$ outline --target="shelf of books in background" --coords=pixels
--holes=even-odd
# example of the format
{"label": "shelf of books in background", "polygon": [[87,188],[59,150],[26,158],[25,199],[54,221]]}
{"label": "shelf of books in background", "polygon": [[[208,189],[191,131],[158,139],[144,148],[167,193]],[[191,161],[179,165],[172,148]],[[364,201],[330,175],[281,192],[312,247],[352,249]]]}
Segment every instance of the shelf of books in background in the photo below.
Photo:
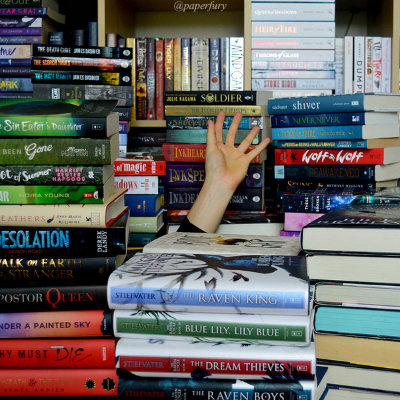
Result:
{"label": "shelf of books in background", "polygon": [[[210,118],[215,122],[219,111],[223,110],[226,116],[223,127],[223,140],[224,140],[236,112],[241,112],[243,117],[235,138],[235,144],[239,145],[247,136],[255,125],[261,129],[251,145],[257,145],[262,139],[268,135],[269,119],[266,115],[266,107],[259,104],[265,104],[272,92],[260,91],[239,91],[192,91],[188,92],[176,91],[166,91],[164,96],[167,131],[166,142],[163,146],[163,153],[166,160],[165,193],[165,203],[170,230],[177,229],[179,223],[189,211],[200,191],[205,179],[205,154],[207,130],[207,122]],[[221,225],[218,229],[236,230],[240,229],[242,234],[246,224],[253,232],[257,225],[260,232],[273,219],[276,223],[276,216],[267,214],[274,214],[276,210],[276,189],[270,176],[273,170],[267,166],[267,151],[263,151],[253,162],[250,166],[247,175],[234,194],[228,206]],[[250,226],[253,221],[254,225]]]}
{"label": "shelf of books in background", "polygon": [[[368,398],[372,394],[375,399],[387,398],[388,393],[395,397],[400,396],[399,331],[400,306],[398,269],[400,260],[398,247],[400,215],[399,193],[391,199],[395,204],[351,204],[338,207],[305,226],[302,231],[301,245],[307,256],[307,264],[310,281],[315,284],[315,295],[314,336],[316,345],[318,386],[316,399],[336,395],[330,391],[342,386],[347,391],[359,391],[359,398]],[[340,397],[345,396],[345,392],[341,392]]]}
{"label": "shelf of books in background", "polygon": [[111,272],[123,263],[127,253],[128,212],[124,202],[124,190],[114,190],[113,162],[118,156],[118,116],[114,111],[116,100],[81,100],[1,99],[0,104],[0,139],[2,151],[0,158],[0,248],[2,269],[0,291],[1,312],[0,317],[0,358],[1,396],[48,396],[57,393],[72,396],[110,396],[116,394],[116,382],[114,353],[115,343],[113,336],[111,315],[106,298],[107,281]]}
{"label": "shelf of books in background", "polygon": [[335,88],[335,4],[334,0],[330,2],[317,1],[307,2],[281,2],[251,1],[251,52],[251,86],[253,90],[327,90],[330,95]]}
{"label": "shelf of books in background", "polygon": [[57,1],[48,2],[45,0],[25,0],[20,2],[3,2],[0,5],[0,98],[32,98],[33,87],[31,76],[31,44],[38,44],[47,43],[49,32],[58,30],[65,25],[65,16],[59,13],[58,5]]}
{"label": "shelf of books in background", "polygon": [[396,188],[400,175],[400,145],[398,115],[400,108],[400,96],[391,94],[365,94],[361,93],[286,99],[270,99],[268,103],[268,111],[271,116],[272,136],[275,143],[275,176],[278,180],[278,197],[282,200],[280,205],[284,218],[284,234],[299,234],[303,226],[340,205],[350,203],[362,196],[366,202],[380,196],[382,202],[391,192],[386,188]]}
{"label": "shelf of books in background", "polygon": [[132,152],[121,158],[114,161],[115,183],[115,188],[125,188],[127,191],[124,196],[125,200],[125,205],[129,207],[129,216],[128,223],[129,227],[128,250],[129,254],[142,249],[144,245],[150,242],[161,235],[166,233],[168,227],[165,223],[164,196],[164,179],[166,171],[166,162],[163,156],[157,156],[144,152]]}
{"label": "shelf of books in background", "polygon": [[278,236],[207,234],[174,232],[156,239],[143,248],[143,252],[132,257],[110,276],[108,284],[109,307],[114,310],[113,321],[117,341],[116,349],[119,396],[123,397],[134,390],[141,397],[147,397],[148,393],[169,399],[175,398],[177,390],[186,399],[200,399],[221,398],[228,394],[252,399],[272,397],[291,400],[294,395],[306,399],[315,399],[315,346],[311,340],[310,289],[304,256],[299,256],[300,246],[298,238],[282,238]]}

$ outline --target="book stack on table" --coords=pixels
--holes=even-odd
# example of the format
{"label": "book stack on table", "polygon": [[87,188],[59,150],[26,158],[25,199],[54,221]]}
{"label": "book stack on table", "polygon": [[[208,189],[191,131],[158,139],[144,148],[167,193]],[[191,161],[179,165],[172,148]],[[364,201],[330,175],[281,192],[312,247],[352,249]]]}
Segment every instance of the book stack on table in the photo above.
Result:
{"label": "book stack on table", "polygon": [[315,286],[315,295],[314,336],[316,345],[318,386],[317,398],[336,398],[335,391],[345,398],[355,392],[359,392],[359,398],[387,399],[388,393],[396,398],[400,395],[399,332],[400,310],[399,269],[400,255],[398,243],[400,216],[400,204],[349,204],[338,207],[302,228],[301,245],[307,256],[307,267],[310,280]]}
{"label": "book stack on table", "polygon": [[2,99],[0,103],[0,140],[1,144],[0,191],[0,251],[1,255],[0,314],[0,381],[0,396],[39,396],[62,392],[66,395],[113,395],[116,391],[114,356],[115,341],[112,336],[111,314],[106,300],[108,275],[123,262],[127,254],[128,218],[127,208],[124,204],[124,190],[114,190],[113,161],[118,157],[118,118],[113,111],[116,101],[13,99]]}
{"label": "book stack on table", "polygon": [[310,336],[311,322],[309,304],[310,290],[304,256],[299,256],[300,247],[298,238],[282,238],[278,236],[222,235],[177,232],[159,237],[144,247],[143,252],[130,258],[109,277],[108,294],[109,307],[113,310],[114,335],[118,340],[116,346],[116,362],[118,377],[118,395],[124,397],[133,391],[140,397],[156,396],[174,399],[177,391],[185,398],[199,399],[219,398],[229,392],[237,396],[247,393],[249,399],[271,396],[283,399],[292,399],[295,393],[305,399],[313,399],[315,388],[315,348]]}
{"label": "book stack on table", "polygon": [[388,193],[383,190],[396,187],[400,176],[400,144],[398,114],[400,110],[400,96],[396,94],[361,94],[350,94],[279,99],[270,99],[268,103],[268,112],[271,116],[272,136],[275,146],[275,176],[278,180],[278,192],[281,199],[281,209],[285,216],[285,231],[295,231],[299,233],[303,226],[316,218],[340,205],[356,201],[377,201],[375,194],[380,195],[380,201],[387,201],[383,195]]}

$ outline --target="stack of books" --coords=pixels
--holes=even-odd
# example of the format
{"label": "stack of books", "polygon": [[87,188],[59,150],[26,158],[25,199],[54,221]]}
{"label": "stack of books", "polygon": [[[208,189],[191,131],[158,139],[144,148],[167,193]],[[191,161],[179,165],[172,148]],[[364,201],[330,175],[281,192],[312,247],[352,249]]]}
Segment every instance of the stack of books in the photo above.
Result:
{"label": "stack of books", "polygon": [[371,195],[384,188],[397,186],[400,175],[400,145],[398,115],[400,108],[400,96],[395,94],[343,94],[337,95],[279,99],[270,99],[268,103],[268,112],[271,116],[272,136],[275,146],[275,176],[279,181],[278,187],[281,200],[281,209],[285,216],[285,230],[300,232],[302,226],[339,205],[352,202],[360,194]]}
{"label": "stack of books", "polygon": [[47,42],[47,35],[49,31],[53,31],[57,29],[65,23],[65,16],[58,13],[58,2],[52,2],[51,7],[44,6],[46,1],[28,0],[22,2],[1,2],[0,8],[0,98],[32,98],[33,87],[31,77],[31,43],[41,44]]}
{"label": "stack of books", "polygon": [[251,73],[253,90],[290,90],[319,89],[332,91],[335,87],[335,2],[317,1],[308,2],[286,1],[278,2],[260,1],[251,1]]}
{"label": "stack of books", "polygon": [[269,396],[286,399],[301,395],[303,399],[312,399],[315,391],[315,347],[311,339],[311,322],[309,306],[310,289],[304,256],[298,256],[300,248],[298,239],[256,235],[223,235],[175,232],[161,237],[144,247],[143,252],[132,257],[110,276],[108,284],[109,307],[113,310],[114,333],[117,339],[116,352],[119,394],[122,398],[130,392],[140,390],[141,396],[155,395],[172,399],[178,389],[182,396],[199,399],[221,398],[227,391],[240,394],[244,391],[249,394],[249,399],[265,398]]}
{"label": "stack of books", "polygon": [[49,394],[62,392],[66,395],[113,395],[116,391],[116,385],[113,353],[115,345],[112,335],[112,322],[106,299],[108,275],[123,263],[127,254],[128,214],[123,197],[124,191],[113,189],[113,162],[118,154],[118,116],[113,111],[116,101],[13,99],[2,99],[1,104],[1,125],[0,248],[2,269],[0,291],[0,338],[2,350],[0,377],[0,396]]}
{"label": "stack of books", "polygon": [[138,250],[165,232],[162,228],[164,227],[165,215],[165,211],[163,207],[164,201],[164,179],[166,172],[166,162],[162,156],[158,157],[144,152],[138,152],[136,153],[128,153],[126,157],[120,158],[114,161],[115,183],[115,188],[125,188],[127,191],[124,196],[125,200],[125,205],[129,207],[129,229],[128,250]]}
{"label": "stack of books", "polygon": [[400,396],[399,331],[400,307],[399,286],[400,282],[398,273],[400,258],[398,243],[400,218],[400,204],[352,204],[339,207],[312,222],[303,228],[301,238],[302,249],[307,255],[307,267],[311,283],[315,283],[315,314],[314,325],[318,375],[320,380],[318,388],[317,399],[336,395],[330,391],[336,389],[345,390],[341,396],[345,397],[347,392],[360,391],[360,398],[386,399],[388,395],[396,397]]}

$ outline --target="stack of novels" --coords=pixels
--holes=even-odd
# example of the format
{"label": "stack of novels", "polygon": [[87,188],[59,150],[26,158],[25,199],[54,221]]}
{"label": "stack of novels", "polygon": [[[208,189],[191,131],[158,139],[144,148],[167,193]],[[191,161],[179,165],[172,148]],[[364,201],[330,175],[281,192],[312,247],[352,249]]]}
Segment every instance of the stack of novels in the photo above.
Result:
{"label": "stack of novels", "polygon": [[126,154],[127,135],[132,114],[132,109],[134,102],[134,89],[132,85],[133,63],[133,50],[129,48],[91,47],[83,47],[47,45],[32,45],[32,71],[33,93],[34,98],[49,99],[97,99],[118,100],[116,111],[119,113],[119,126],[121,153]]}
{"label": "stack of novels", "polygon": [[317,399],[334,395],[330,390],[344,388],[341,398],[346,398],[346,391],[360,391],[359,398],[367,398],[386,399],[388,395],[395,397],[400,396],[399,331],[400,306],[399,287],[400,282],[398,273],[400,258],[398,244],[400,217],[400,204],[352,204],[339,207],[302,228],[301,245],[307,256],[307,268],[311,282],[315,284],[315,309],[314,328],[319,382]]}
{"label": "stack of novels", "polygon": [[280,90],[319,89],[332,91],[335,87],[335,1],[330,2],[314,0],[308,2],[290,1],[273,2],[256,0],[251,2],[251,62],[252,90]]}
{"label": "stack of novels", "polygon": [[33,89],[31,77],[31,44],[35,43],[39,44],[47,42],[47,33],[55,29],[65,23],[65,16],[58,13],[58,2],[52,2],[51,7],[45,7],[46,0],[25,0],[17,2],[2,2],[0,6],[0,92],[1,98],[32,98],[32,93]]}
{"label": "stack of novels", "polygon": [[106,299],[108,278],[111,272],[121,265],[126,257],[128,232],[128,213],[124,203],[123,190],[116,191],[113,187],[113,162],[118,154],[118,117],[113,111],[116,101],[8,99],[1,101],[1,128],[0,243],[2,269],[0,291],[0,345],[3,350],[0,363],[0,396],[45,395],[62,392],[66,395],[114,395],[116,391],[116,379],[113,355],[115,344],[112,334],[112,322]]}
{"label": "stack of novels", "polygon": [[141,249],[146,244],[153,240],[164,232],[165,211],[163,207],[164,201],[163,187],[166,170],[166,163],[163,157],[159,157],[146,153],[128,153],[126,157],[120,158],[114,161],[115,183],[115,188],[123,188],[127,189],[125,196],[125,205],[129,207],[129,229],[128,250]]}
{"label": "stack of novels", "polygon": [[350,93],[391,93],[391,68],[392,46],[390,37],[370,36],[346,36],[343,38],[335,38],[335,45],[336,56],[338,60],[343,60],[342,67],[337,71],[336,80],[337,78],[335,94]]}
{"label": "stack of novels", "polygon": [[140,391],[141,396],[155,395],[173,399],[177,390],[185,398],[201,399],[222,398],[229,394],[248,394],[248,399],[273,397],[287,400],[299,395],[304,399],[313,399],[315,388],[315,347],[311,339],[311,320],[309,310],[309,284],[304,256],[298,256],[300,248],[298,239],[263,236],[198,234],[176,232],[160,237],[143,248],[143,254],[137,254],[128,260],[109,277],[108,290],[109,307],[113,310],[114,335],[118,338],[116,349],[119,394],[122,398],[132,391]]}
{"label": "stack of novels", "polygon": [[[258,144],[267,134],[269,127],[269,118],[264,115],[266,107],[258,104],[266,104],[265,98],[269,96],[271,92],[240,91],[218,92],[210,92],[194,91],[189,93],[183,92],[165,92],[165,110],[167,129],[167,142],[163,146],[163,153],[167,163],[167,171],[165,181],[165,208],[169,210],[189,210],[193,204],[202,187],[205,177],[204,161],[207,133],[207,122],[210,118],[215,122],[219,111],[223,110],[226,116],[223,127],[223,142],[228,131],[234,115],[239,111],[243,116],[235,137],[235,145],[239,145],[247,136],[253,127],[257,126],[261,127],[259,134],[253,141],[253,145]],[[272,208],[276,199],[273,190],[268,191],[268,196],[264,196],[266,192],[265,181],[265,166],[266,150],[249,167],[248,175],[240,185],[234,194],[227,209],[243,212],[250,211],[264,211]]]}
{"label": "stack of novels", "polygon": [[270,99],[268,103],[268,111],[271,116],[272,137],[275,142],[275,176],[279,181],[279,190],[282,201],[281,208],[285,215],[285,230],[299,232],[304,224],[329,211],[338,205],[350,203],[359,194],[364,193],[370,195],[383,188],[396,186],[400,175],[400,146],[398,115],[400,108],[400,96],[393,94],[343,94],[327,96],[279,99]]}

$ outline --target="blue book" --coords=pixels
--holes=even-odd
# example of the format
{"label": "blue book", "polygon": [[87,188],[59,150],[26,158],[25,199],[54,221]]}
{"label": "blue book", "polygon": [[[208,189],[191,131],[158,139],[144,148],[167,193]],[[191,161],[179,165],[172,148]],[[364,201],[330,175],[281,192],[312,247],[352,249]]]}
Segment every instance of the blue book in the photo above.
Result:
{"label": "blue book", "polygon": [[309,149],[327,148],[331,149],[336,148],[352,148],[365,149],[376,148],[391,147],[400,146],[400,137],[395,138],[373,139],[367,140],[363,139],[357,140],[340,140],[336,139],[330,140],[319,140],[311,141],[313,140],[305,141],[300,140],[298,141],[294,141],[277,140],[272,143],[277,148],[282,148],[280,149],[289,148],[311,148]]}
{"label": "blue book", "polygon": [[124,195],[125,205],[129,207],[131,217],[136,216],[154,216],[158,213],[162,206],[162,194],[130,194],[132,195],[126,194]]}
{"label": "blue book", "polygon": [[[166,137],[168,143],[183,143],[202,144],[206,144],[207,133],[207,129],[189,129],[181,130],[171,129],[167,129]],[[249,135],[249,130],[241,130],[237,129],[235,139],[235,144],[239,144]],[[252,144],[257,144],[261,142],[262,139],[260,131],[254,139],[253,138]],[[223,129],[222,132],[223,138],[224,143],[229,129]]]}
{"label": "blue book", "polygon": [[387,93],[356,93],[352,94],[344,94],[320,96],[307,96],[287,98],[269,98],[267,107],[269,115],[304,114],[317,113],[331,113],[352,112],[375,111],[400,111],[400,95]]}
{"label": "blue book", "polygon": [[290,140],[294,141],[301,140],[330,140],[367,139],[390,138],[394,138],[399,137],[399,123],[389,124],[384,125],[384,129],[381,124],[371,125],[355,125],[333,126],[296,127],[278,128],[272,128],[272,140]]}
{"label": "blue book", "polygon": [[[216,116],[204,117],[201,116],[197,117],[193,116],[179,117],[170,117],[166,116],[166,129],[207,129],[208,120],[212,120],[215,124],[217,118]],[[238,129],[246,129],[251,130],[255,126],[259,126],[262,130],[262,117],[242,117],[241,121],[239,125]],[[229,129],[233,119],[233,117],[226,116],[223,125],[223,129]]]}
{"label": "blue book", "polygon": [[305,115],[301,114],[279,115],[271,116],[271,124],[272,128],[283,127],[295,127],[318,126],[330,126],[378,124],[398,123],[398,117],[396,112],[345,112],[341,113],[307,114]]}

